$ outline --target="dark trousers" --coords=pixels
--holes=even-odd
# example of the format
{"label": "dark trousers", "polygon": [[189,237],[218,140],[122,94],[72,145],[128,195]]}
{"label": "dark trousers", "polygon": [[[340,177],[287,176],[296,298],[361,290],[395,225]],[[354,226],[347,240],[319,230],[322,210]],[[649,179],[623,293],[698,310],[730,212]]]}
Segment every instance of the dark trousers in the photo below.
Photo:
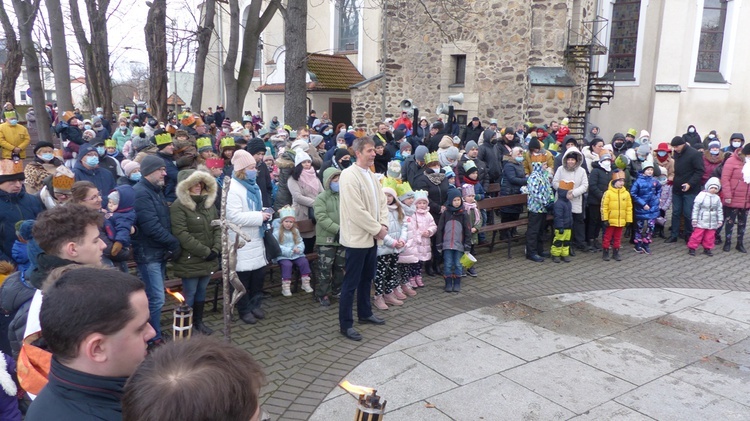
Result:
{"label": "dark trousers", "polygon": [[684,226],[685,234],[685,240],[689,239],[692,232],[692,226],[691,222],[693,205],[697,194],[675,194],[671,197],[673,198],[672,207],[671,234],[671,238],[678,238],[680,226],[680,218],[684,216],[686,222]]}
{"label": "dark trousers", "polygon": [[585,233],[586,235],[586,227],[584,217],[584,212],[580,213],[573,213],[573,226],[571,234],[571,240],[572,246],[579,248],[583,248],[586,243]]}
{"label": "dark trousers", "polygon": [[600,205],[588,205],[588,209],[586,231],[586,239],[589,240],[599,239],[600,238],[602,223],[601,216],[601,212]]}
{"label": "dark trousers", "polygon": [[377,246],[373,245],[373,247],[365,249],[357,248],[346,248],[346,256],[345,271],[339,303],[339,320],[340,328],[343,330],[353,327],[353,302],[355,289],[357,292],[357,312],[359,318],[367,318],[373,315],[371,307],[370,294],[371,286],[375,276],[377,264]]}
{"label": "dark trousers", "polygon": [[252,309],[260,307],[262,295],[262,291],[265,275],[265,266],[252,271],[236,272],[240,281],[248,292],[240,298],[236,306],[238,312],[240,317],[249,313]]}
{"label": "dark trousers", "polygon": [[546,223],[547,213],[542,213],[528,212],[528,222],[526,234],[526,255],[530,256],[535,254],[540,255],[544,250],[543,239]]}

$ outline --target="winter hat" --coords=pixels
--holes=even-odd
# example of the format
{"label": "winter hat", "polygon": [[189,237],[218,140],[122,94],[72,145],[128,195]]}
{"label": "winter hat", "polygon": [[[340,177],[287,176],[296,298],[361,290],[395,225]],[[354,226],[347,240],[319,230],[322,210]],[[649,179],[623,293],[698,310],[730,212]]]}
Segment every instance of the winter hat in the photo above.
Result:
{"label": "winter hat", "polygon": [[405,136],[405,131],[400,129],[396,129],[398,130],[394,130],[393,135],[394,140],[397,141],[398,141],[404,138]]}
{"label": "winter hat", "polygon": [[253,163],[255,162],[255,160],[250,153],[244,150],[240,149],[235,151],[231,159],[231,162],[234,168],[234,171],[242,171]]}
{"label": "winter hat", "polygon": [[496,135],[496,131],[491,129],[486,129],[482,134],[484,142],[485,142],[489,143]]}
{"label": "winter hat", "polygon": [[310,142],[313,147],[314,148],[318,148],[318,146],[322,143],[324,139],[323,136],[316,134],[311,134],[310,137]]}
{"label": "winter hat", "polygon": [[312,160],[309,154],[304,151],[300,150],[296,152],[295,157],[295,166],[299,165],[305,161],[309,161],[312,162]]}
{"label": "winter hat", "polygon": [[542,149],[541,144],[537,138],[531,138],[528,145],[528,149],[531,150],[540,150]]}
{"label": "winter hat", "polygon": [[428,195],[427,191],[423,190],[416,190],[418,191],[414,191],[415,202],[413,203],[415,204],[421,201],[423,201],[427,203],[429,203]]}
{"label": "winter hat", "polygon": [[635,138],[637,134],[637,133],[636,129],[632,128],[629,128],[625,134],[631,136]]}
{"label": "winter hat", "polygon": [[714,148],[721,148],[721,144],[718,140],[715,140],[710,142],[709,143],[708,147],[709,149]]}
{"label": "winter hat", "polygon": [[459,156],[459,149],[454,146],[450,146],[444,154],[445,158],[455,160],[457,160]]}
{"label": "winter hat", "polygon": [[612,161],[612,155],[608,153],[603,153],[599,159],[599,162],[607,160]]}
{"label": "winter hat", "polygon": [[447,199],[445,203],[446,206],[452,206],[452,203],[455,198],[460,198],[462,197],[462,193],[461,189],[454,188],[450,188],[447,195]]}
{"label": "winter hat", "polygon": [[400,201],[404,201],[409,198],[414,198],[415,196],[414,192],[408,182],[404,182],[396,186],[396,192]]}
{"label": "winter hat", "polygon": [[715,187],[719,190],[721,190],[721,184],[719,178],[715,177],[710,177],[707,181],[705,185],[705,190],[708,191],[710,187]]}
{"label": "winter hat", "polygon": [[666,153],[670,152],[670,149],[669,144],[665,143],[667,142],[663,142],[659,144],[656,150],[657,152],[659,151],[668,152]]}
{"label": "winter hat", "polygon": [[475,141],[471,140],[472,141],[468,141],[465,146],[465,151],[467,152],[474,149],[478,149],[478,145],[477,144]]}
{"label": "winter hat", "polygon": [[683,145],[686,143],[684,139],[680,136],[676,136],[671,140],[670,145],[673,147]]}
{"label": "winter hat", "polygon": [[137,170],[140,170],[140,166],[141,167],[139,163],[134,161],[130,161],[126,164],[124,160],[123,163],[123,170],[126,176],[128,177]]}
{"label": "winter hat", "polygon": [[406,149],[411,150],[411,144],[408,142],[402,142],[399,149],[403,153]]}
{"label": "winter hat", "polygon": [[455,174],[451,166],[445,166],[441,169],[445,172],[445,178],[454,178],[455,176]]}
{"label": "winter hat", "polygon": [[647,156],[650,154],[651,150],[650,146],[647,144],[641,144],[638,148],[637,150],[637,154],[643,156]]}
{"label": "winter hat", "polygon": [[624,154],[620,154],[615,160],[615,166],[621,170],[624,170],[628,165],[630,161],[630,159]]}
{"label": "winter hat", "polygon": [[652,161],[645,161],[642,166],[642,171],[644,171],[649,168],[655,168],[655,167]]}
{"label": "winter hat", "polygon": [[221,124],[222,129],[227,128],[227,129],[231,129],[231,122],[229,119],[225,118]]}
{"label": "winter hat", "polygon": [[466,183],[461,186],[462,193],[464,198],[465,197],[475,195],[475,192],[474,185]]}
{"label": "winter hat", "polygon": [[54,145],[50,142],[43,141],[39,141],[34,147],[33,152],[36,156],[38,150],[44,147],[48,147],[54,149]]}
{"label": "winter hat", "polygon": [[396,192],[393,188],[389,187],[382,187],[382,190],[384,194],[388,194],[392,196],[393,198],[397,198],[398,196]]}
{"label": "winter hat", "polygon": [[135,136],[134,136],[131,141],[132,145],[136,152],[138,152],[152,145],[152,144],[149,139],[145,137]]}
{"label": "winter hat", "polygon": [[338,163],[342,157],[346,156],[350,156],[350,154],[348,150],[344,148],[338,148],[334,153],[334,160]]}
{"label": "winter hat", "polygon": [[84,130],[83,132],[83,136],[84,138],[89,137],[87,138],[92,139],[96,137],[96,132],[93,130]]}
{"label": "winter hat", "polygon": [[348,147],[352,147],[353,143],[357,138],[353,133],[349,132],[347,132],[344,136],[344,138],[345,142]]}
{"label": "winter hat", "polygon": [[400,161],[396,160],[392,160],[388,165],[387,170],[387,176],[392,178],[399,179],[401,178],[401,165]]}
{"label": "winter hat", "polygon": [[473,173],[478,171],[476,164],[473,160],[467,160],[463,165],[464,172],[466,176],[468,176]]}
{"label": "winter hat", "polygon": [[147,155],[140,163],[141,174],[145,177],[153,173],[161,168],[165,168],[165,164],[164,160],[156,156],[152,155]]}
{"label": "winter hat", "polygon": [[251,139],[248,143],[246,149],[251,155],[255,155],[255,154],[266,150],[266,148],[265,144],[262,139],[256,137],[256,138]]}
{"label": "winter hat", "polygon": [[640,134],[639,139],[648,138],[650,138],[650,134],[647,130],[643,129],[645,130],[641,130]]}
{"label": "winter hat", "polygon": [[441,140],[438,145],[439,150],[440,149],[446,149],[453,146],[453,141],[451,137],[449,136],[443,136]]}
{"label": "winter hat", "polygon": [[416,160],[424,163],[426,154],[428,154],[429,150],[425,145],[419,145],[416,149],[416,150],[414,154]]}
{"label": "winter hat", "polygon": [[741,151],[742,154],[748,156],[750,156],[750,144],[745,144],[747,145],[744,145]]}
{"label": "winter hat", "polygon": [[576,148],[578,145],[578,143],[575,137],[575,136],[570,135],[566,135],[564,139],[563,145],[565,145],[567,149],[568,144],[573,143]]}
{"label": "winter hat", "polygon": [[307,140],[305,139],[296,139],[291,145],[291,149],[297,151],[298,149],[304,151],[308,151],[309,149],[309,144]]}

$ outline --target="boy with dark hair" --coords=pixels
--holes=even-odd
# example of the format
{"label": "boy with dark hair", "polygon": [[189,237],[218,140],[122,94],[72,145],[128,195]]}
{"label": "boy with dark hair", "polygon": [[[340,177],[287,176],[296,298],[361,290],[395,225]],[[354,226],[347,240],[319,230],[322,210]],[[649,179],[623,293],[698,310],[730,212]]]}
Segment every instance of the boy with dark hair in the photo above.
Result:
{"label": "boy with dark hair", "polygon": [[248,353],[231,344],[199,337],[194,337],[188,341],[172,342],[156,350],[138,368],[126,383],[123,400],[123,421],[199,420],[218,419],[226,421],[257,421],[261,412],[259,401],[260,389],[265,380],[262,368]]}

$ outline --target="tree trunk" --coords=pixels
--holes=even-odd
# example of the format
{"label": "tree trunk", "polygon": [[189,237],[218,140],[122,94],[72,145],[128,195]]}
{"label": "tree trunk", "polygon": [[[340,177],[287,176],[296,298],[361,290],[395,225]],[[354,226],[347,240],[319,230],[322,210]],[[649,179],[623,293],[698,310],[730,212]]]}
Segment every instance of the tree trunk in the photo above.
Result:
{"label": "tree trunk", "polygon": [[16,82],[21,72],[23,58],[23,54],[15,32],[14,28],[6,11],[4,2],[0,2],[0,19],[5,35],[6,43],[7,57],[0,82],[0,102],[10,102],[15,105],[15,98]]}
{"label": "tree trunk", "polygon": [[152,115],[156,117],[158,121],[166,121],[167,113],[167,86],[168,82],[167,63],[166,32],[166,0],[153,0],[152,4],[149,11],[145,28],[146,44],[149,60],[149,102]]}
{"label": "tree trunk", "polygon": [[272,18],[279,6],[278,0],[271,0],[261,16],[262,0],[253,0],[248,7],[248,17],[243,34],[243,46],[239,72],[235,78],[235,72],[239,43],[240,14],[238,0],[229,0],[230,10],[230,37],[226,60],[222,67],[227,94],[227,102],[225,106],[226,116],[231,119],[238,119],[242,117],[244,101],[250,87],[253,77],[260,35]]}
{"label": "tree trunk", "polygon": [[198,49],[196,54],[195,71],[192,96],[189,106],[196,110],[201,110],[202,104],[202,97],[205,69],[206,61],[213,31],[216,11],[216,0],[205,0],[204,5],[203,26],[199,26],[197,32]]}
{"label": "tree trunk", "polygon": [[39,62],[32,35],[33,26],[39,9],[40,0],[29,1],[21,0],[12,0],[18,21],[20,43],[26,67],[29,83],[32,93],[32,102],[36,108],[36,114],[39,136],[38,140],[51,142],[52,138],[50,128],[50,123],[49,117],[45,109],[45,94],[40,75],[40,69]]}
{"label": "tree trunk", "polygon": [[69,0],[71,20],[74,33],[84,59],[84,67],[86,75],[86,83],[89,99],[92,107],[103,107],[105,116],[112,116],[112,99],[111,76],[109,72],[109,56],[107,36],[107,11],[110,0],[85,0],[91,36],[91,42],[89,42],[84,31],[77,0]]}
{"label": "tree trunk", "polygon": [[45,0],[49,18],[50,33],[52,54],[52,68],[55,78],[55,86],[57,97],[57,103],[60,110],[72,110],[73,107],[71,91],[69,61],[65,39],[64,23],[60,0]]}
{"label": "tree trunk", "polygon": [[306,126],[307,108],[306,103],[307,87],[306,83],[307,69],[307,1],[290,1],[286,9],[282,14],[284,18],[285,74],[284,123],[290,125],[295,129]]}

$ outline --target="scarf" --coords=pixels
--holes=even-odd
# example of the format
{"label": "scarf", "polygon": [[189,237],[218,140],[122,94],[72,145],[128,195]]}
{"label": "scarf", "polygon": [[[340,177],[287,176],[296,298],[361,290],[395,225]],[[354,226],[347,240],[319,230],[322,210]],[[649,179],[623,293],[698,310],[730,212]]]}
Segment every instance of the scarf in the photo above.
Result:
{"label": "scarf", "polygon": [[301,173],[298,181],[302,189],[306,194],[308,196],[314,197],[321,193],[321,185],[319,180],[316,174],[314,169],[311,167],[310,169],[304,170]]}
{"label": "scarf", "polygon": [[464,210],[468,213],[472,211],[473,211],[475,216],[475,220],[480,220],[480,214],[478,210],[476,202],[471,204],[465,201],[463,201],[464,206]]}
{"label": "scarf", "polygon": [[[257,210],[262,210],[262,200],[259,186],[257,184],[254,180],[243,180],[236,178],[233,174],[232,179],[245,187],[247,191],[247,202],[250,209]],[[259,235],[262,237],[264,233],[264,223],[259,228]]]}
{"label": "scarf", "polygon": [[750,157],[746,157],[745,160],[742,171],[743,177],[744,182],[750,184]]}
{"label": "scarf", "polygon": [[430,182],[437,186],[439,186],[445,178],[445,173],[437,172],[432,172],[428,173],[427,171],[423,172]]}

